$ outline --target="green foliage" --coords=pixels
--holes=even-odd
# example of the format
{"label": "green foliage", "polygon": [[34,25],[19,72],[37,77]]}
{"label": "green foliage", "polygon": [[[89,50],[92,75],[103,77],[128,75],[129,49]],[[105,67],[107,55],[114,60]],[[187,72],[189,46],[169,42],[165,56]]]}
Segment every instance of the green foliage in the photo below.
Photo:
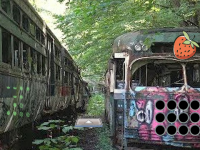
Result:
{"label": "green foliage", "polygon": [[65,122],[61,120],[50,120],[47,122],[45,122],[41,124],[41,125],[37,127],[39,129],[37,130],[49,131],[49,130],[51,131],[57,128],[61,128],[61,129],[63,132],[65,134],[57,137],[51,138],[39,139],[37,139],[31,143],[37,145],[38,145],[40,150],[83,150],[80,148],[70,148],[73,146],[77,147],[76,146],[79,140],[79,138],[75,136],[70,136],[66,134],[71,130],[75,129],[79,130],[83,130],[83,128],[79,128],[65,125],[61,125]]}
{"label": "green foliage", "polygon": [[65,36],[63,40],[69,47],[69,51],[82,69],[83,75],[85,77],[101,80],[107,67],[107,62],[112,52],[112,44],[115,38],[123,33],[135,30],[144,29],[164,27],[176,27],[180,26],[183,20],[187,20],[195,15],[197,11],[200,7],[198,2],[196,5],[189,6],[191,5],[189,0],[180,0],[180,6],[178,7],[174,6],[173,1],[161,0],[100,0],[96,1],[92,0],[74,0],[68,4],[70,9],[66,9],[66,13],[61,16],[55,16],[57,19],[58,26],[63,32]]}
{"label": "green foliage", "polygon": [[110,131],[107,125],[105,125],[101,128],[96,128],[96,130],[98,137],[98,143],[96,149],[105,150],[114,150],[114,148],[110,145],[112,145],[111,143],[111,139],[109,138],[110,132]]}
{"label": "green foliage", "polygon": [[94,94],[96,95],[91,95],[93,96],[89,99],[89,103],[87,109],[87,114],[90,116],[101,116],[103,113],[105,109],[104,102],[104,96],[100,94]]}

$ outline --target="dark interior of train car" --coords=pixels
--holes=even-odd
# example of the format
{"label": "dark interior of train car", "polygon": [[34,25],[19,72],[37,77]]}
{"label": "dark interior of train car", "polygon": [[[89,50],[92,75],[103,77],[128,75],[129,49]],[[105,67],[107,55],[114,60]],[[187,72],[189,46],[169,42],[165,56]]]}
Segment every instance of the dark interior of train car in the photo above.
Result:
{"label": "dark interior of train car", "polygon": [[2,60],[3,62],[11,65],[12,63],[12,59],[11,48],[10,44],[11,46],[11,34],[5,30],[3,28],[2,33]]}
{"label": "dark interior of train car", "polygon": [[[181,64],[175,63],[161,63],[153,62],[155,63],[150,63],[139,68],[136,71],[133,75],[132,78],[132,83],[137,83],[138,86],[152,86],[171,87],[181,87],[184,85],[183,70]],[[200,86],[200,80],[199,78],[200,68],[199,64],[195,63],[189,63],[187,64],[186,65],[186,72],[188,85],[192,87],[196,87],[196,88]]]}

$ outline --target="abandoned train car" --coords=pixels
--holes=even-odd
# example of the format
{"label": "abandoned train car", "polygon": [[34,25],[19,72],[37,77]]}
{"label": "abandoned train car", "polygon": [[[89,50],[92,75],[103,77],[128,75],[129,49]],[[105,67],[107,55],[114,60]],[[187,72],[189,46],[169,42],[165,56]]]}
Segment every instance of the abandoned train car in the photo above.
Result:
{"label": "abandoned train car", "polygon": [[191,58],[183,60],[178,59],[174,56],[173,47],[175,39],[179,36],[183,36],[183,31],[187,32],[191,38],[194,37],[194,41],[200,44],[200,33],[199,29],[193,28],[166,28],[162,29],[158,29],[145,31],[132,32],[119,36],[114,42],[113,49],[113,53],[109,62],[109,66],[106,76],[107,89],[106,110],[106,114],[112,130],[112,135],[114,144],[119,145],[121,149],[126,149],[127,145],[132,142],[141,142],[182,147],[200,147],[200,117],[199,119],[200,110],[200,48],[197,48],[197,53]]}
{"label": "abandoned train car", "polygon": [[85,108],[86,101],[89,95],[87,85],[80,75],[80,70],[67,51],[61,44],[27,0],[0,0],[0,134],[4,133],[13,129],[15,129],[32,122],[41,117],[42,113],[51,114],[60,110],[65,109],[70,106],[74,109],[78,109]]}

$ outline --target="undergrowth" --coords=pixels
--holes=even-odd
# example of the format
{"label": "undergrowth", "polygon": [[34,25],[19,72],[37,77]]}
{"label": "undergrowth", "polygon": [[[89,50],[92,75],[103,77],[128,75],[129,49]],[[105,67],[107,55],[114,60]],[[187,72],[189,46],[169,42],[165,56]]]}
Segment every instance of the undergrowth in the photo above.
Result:
{"label": "undergrowth", "polygon": [[[105,104],[104,102],[105,98],[103,94],[95,94],[90,98],[89,103],[87,109],[87,114],[88,116],[101,117],[103,119],[104,112],[105,110]],[[105,122],[103,126],[104,127],[99,128],[95,128],[96,134],[98,138],[98,141],[96,146],[96,150],[114,150],[113,146],[112,148],[111,139],[109,138],[110,134],[110,131],[107,124],[106,126]]]}
{"label": "undergrowth", "polygon": [[110,137],[109,139],[110,131],[107,125],[105,123],[102,128],[96,128],[96,132],[98,133],[96,133],[98,136],[98,142],[96,148],[96,149],[101,150],[115,150],[112,146],[111,141]]}
{"label": "undergrowth", "polygon": [[95,94],[89,99],[89,103],[87,109],[87,115],[90,116],[102,116],[104,112],[105,108],[104,103],[104,99],[105,99],[103,95],[104,94]]}

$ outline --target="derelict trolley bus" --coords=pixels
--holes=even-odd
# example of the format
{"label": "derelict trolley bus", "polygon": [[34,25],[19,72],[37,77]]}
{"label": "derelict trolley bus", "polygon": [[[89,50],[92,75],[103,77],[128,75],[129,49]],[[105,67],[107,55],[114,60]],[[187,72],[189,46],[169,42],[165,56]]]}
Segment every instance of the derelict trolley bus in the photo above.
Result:
{"label": "derelict trolley bus", "polygon": [[199,56],[200,49],[197,47],[197,53],[191,58],[183,60],[174,57],[173,46],[175,39],[179,36],[183,36],[183,31],[187,32],[191,38],[195,36],[194,41],[200,44],[200,33],[199,29],[191,28],[163,28],[165,29],[160,29],[145,31],[132,32],[121,35],[114,42],[113,49],[113,53],[109,62],[109,67],[106,76],[107,89],[106,110],[106,114],[111,126],[112,136],[114,140],[114,144],[119,145],[121,149],[126,149],[128,144],[132,142],[147,143],[166,145],[171,145],[181,147],[200,147],[200,118],[199,120],[200,109],[200,54]]}

